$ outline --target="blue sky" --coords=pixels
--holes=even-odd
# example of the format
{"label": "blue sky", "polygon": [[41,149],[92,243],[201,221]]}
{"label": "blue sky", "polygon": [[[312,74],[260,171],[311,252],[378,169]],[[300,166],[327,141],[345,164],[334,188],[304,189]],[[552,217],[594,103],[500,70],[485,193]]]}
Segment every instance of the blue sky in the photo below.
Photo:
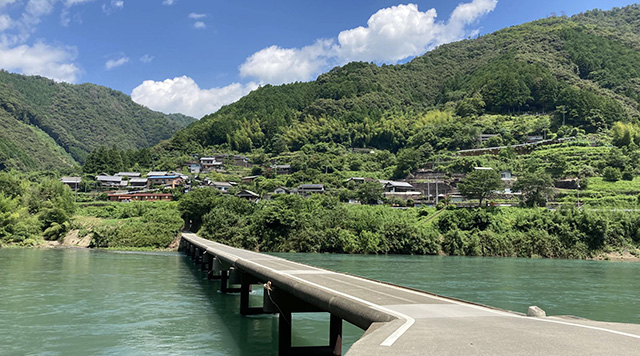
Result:
{"label": "blue sky", "polygon": [[184,113],[198,118],[236,100],[262,84],[274,84],[311,80],[334,66],[358,59],[378,63],[402,63],[441,44],[556,14],[570,15],[594,8],[608,9],[633,3],[620,0],[540,0],[536,1],[506,0],[418,1],[404,2],[380,0],[286,0],[282,1],[156,0],[0,0],[0,67],[12,72],[43,75],[57,80],[75,83],[89,82],[107,86],[131,94],[134,100],[155,110]]}

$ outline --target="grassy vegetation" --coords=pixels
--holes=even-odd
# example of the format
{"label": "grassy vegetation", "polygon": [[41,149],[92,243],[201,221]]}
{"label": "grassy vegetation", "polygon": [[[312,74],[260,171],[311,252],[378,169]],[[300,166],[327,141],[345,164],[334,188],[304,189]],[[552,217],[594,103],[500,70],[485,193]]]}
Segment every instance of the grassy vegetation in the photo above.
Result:
{"label": "grassy vegetation", "polygon": [[182,220],[178,214],[176,202],[134,202],[126,204],[106,202],[102,204],[83,205],[79,210],[74,220],[74,226],[81,230],[80,234],[91,234],[90,247],[111,248],[121,249],[126,248],[167,248],[176,239],[182,225]]}
{"label": "grassy vegetation", "polygon": [[477,208],[473,209],[449,207],[436,215],[435,209],[397,209],[387,206],[352,205],[340,204],[335,197],[317,195],[307,199],[296,196],[279,196],[275,199],[252,204],[231,196],[224,196],[211,190],[200,189],[184,196],[179,205],[182,215],[201,236],[234,246],[260,251],[303,252],[435,254],[470,256],[498,256],[564,258],[590,258],[605,252],[620,249],[636,250],[640,245],[640,215],[634,212],[605,210],[601,211],[580,210],[575,208],[552,210],[541,208]]}

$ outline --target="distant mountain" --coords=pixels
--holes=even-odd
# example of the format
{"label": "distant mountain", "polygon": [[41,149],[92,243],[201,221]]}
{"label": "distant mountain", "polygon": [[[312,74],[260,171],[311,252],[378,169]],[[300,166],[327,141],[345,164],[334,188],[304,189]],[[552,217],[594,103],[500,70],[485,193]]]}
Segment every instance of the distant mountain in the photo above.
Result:
{"label": "distant mountain", "polygon": [[[379,66],[369,63],[351,63],[321,75],[313,82],[263,87],[178,132],[166,147],[177,149],[223,145],[239,151],[263,148],[268,151],[296,150],[308,143],[335,142],[354,147],[374,147],[396,151],[413,142],[425,142],[424,138],[412,140],[411,136],[420,128],[412,124],[428,111],[439,110],[451,113],[466,125],[473,125],[473,118],[488,114],[507,116],[529,113],[551,113],[553,129],[561,126],[563,116],[567,124],[591,132],[606,130],[616,121],[636,120],[640,115],[640,6],[634,5],[609,11],[594,10],[571,17],[552,17],[508,28],[474,39],[443,45],[405,64]],[[452,143],[451,148],[469,148]]]}
{"label": "distant mountain", "polygon": [[89,152],[98,147],[115,145],[122,149],[149,147],[171,137],[175,132],[193,122],[194,118],[178,114],[168,115],[154,111],[133,102],[129,96],[121,92],[93,84],[74,85],[65,83],[60,83],[38,76],[26,76],[0,71],[0,168],[16,168],[21,170],[67,168],[84,161]]}

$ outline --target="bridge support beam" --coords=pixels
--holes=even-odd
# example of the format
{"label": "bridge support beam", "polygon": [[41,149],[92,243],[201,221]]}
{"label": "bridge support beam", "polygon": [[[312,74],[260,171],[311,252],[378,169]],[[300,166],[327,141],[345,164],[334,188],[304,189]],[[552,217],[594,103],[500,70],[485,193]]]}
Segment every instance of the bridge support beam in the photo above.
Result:
{"label": "bridge support beam", "polygon": [[241,288],[238,288],[230,287],[229,276],[229,270],[221,270],[220,275],[221,284],[220,291],[223,293],[237,293],[241,292]]}
{"label": "bridge support beam", "polygon": [[332,356],[341,355],[342,349],[342,319],[330,313],[329,346],[299,346],[293,347],[291,342],[293,318],[292,317],[294,313],[324,312],[324,311],[306,302],[299,299],[294,296],[272,287],[268,282],[265,288],[264,306],[263,308],[265,312],[279,312],[278,351],[279,356],[307,355],[328,356]]}
{"label": "bridge support beam", "polygon": [[243,272],[241,272],[240,303],[240,314],[245,316],[249,315],[253,315],[264,314],[265,312],[263,307],[250,307],[250,300],[251,286],[254,284],[261,284],[261,282],[257,279],[251,275]]}

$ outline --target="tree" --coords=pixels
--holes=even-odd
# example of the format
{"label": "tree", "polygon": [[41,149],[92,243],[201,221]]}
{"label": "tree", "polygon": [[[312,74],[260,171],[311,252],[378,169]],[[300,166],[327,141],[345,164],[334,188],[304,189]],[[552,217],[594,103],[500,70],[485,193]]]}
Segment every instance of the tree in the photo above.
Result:
{"label": "tree", "polygon": [[189,228],[192,231],[198,231],[202,223],[203,216],[219,203],[220,191],[213,188],[198,188],[200,189],[195,189],[184,195],[179,201],[178,208],[185,222],[185,227]]}
{"label": "tree", "polygon": [[503,183],[498,172],[492,169],[479,169],[481,170],[476,170],[469,174],[464,181],[459,185],[461,193],[468,198],[475,199],[479,199],[479,206],[483,206],[483,201],[491,195],[493,191],[503,188]]}
{"label": "tree", "polygon": [[606,181],[614,182],[619,180],[622,178],[622,174],[620,170],[620,169],[609,166],[603,169],[603,179]]}
{"label": "tree", "polygon": [[375,181],[365,182],[359,185],[356,192],[359,199],[361,203],[366,204],[377,204],[384,196],[383,191],[384,189],[380,183]]}
{"label": "tree", "polygon": [[544,170],[540,169],[533,172],[526,172],[519,176],[514,185],[514,190],[523,192],[521,198],[524,205],[530,207],[539,206],[544,207],[549,199],[553,197],[554,192],[552,188],[553,184],[553,180],[550,174],[545,173]]}

